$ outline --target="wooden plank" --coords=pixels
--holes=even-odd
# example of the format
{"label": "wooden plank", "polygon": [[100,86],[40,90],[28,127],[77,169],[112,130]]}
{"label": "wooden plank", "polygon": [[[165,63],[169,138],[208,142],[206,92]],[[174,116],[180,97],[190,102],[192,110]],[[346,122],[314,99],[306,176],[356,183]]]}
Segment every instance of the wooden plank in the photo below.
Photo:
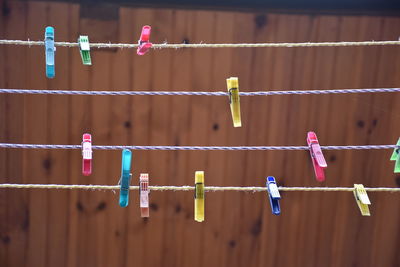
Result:
{"label": "wooden plank", "polygon": [[[189,193],[173,192],[167,192],[165,202],[167,206],[167,217],[170,220],[165,224],[164,233],[164,239],[162,255],[165,264],[172,266],[182,266],[185,259],[184,255],[187,247],[187,242],[179,242],[172,246],[170,240],[185,240],[185,231],[183,231],[187,223],[193,221],[193,195]],[[171,102],[171,110],[169,115],[170,131],[171,131],[169,141],[174,145],[185,145],[189,143],[191,124],[191,103],[197,100],[197,97],[182,96],[172,97],[164,97],[165,101]],[[173,71],[171,73],[171,91],[186,90],[199,90],[192,80],[194,71],[193,66],[194,59],[192,52],[187,49],[181,49],[174,52],[171,61],[171,67]],[[172,178],[168,183],[178,185],[193,184],[192,170],[188,169],[189,153],[182,151],[172,151],[168,153],[169,168],[167,176]],[[173,19],[174,30],[170,38],[170,42],[176,42],[180,43],[185,41],[189,43],[196,41],[195,28],[194,30],[195,23],[192,18],[197,15],[196,12],[190,12],[179,10],[174,12],[174,21]]]}
{"label": "wooden plank", "polygon": [[[185,194],[183,200],[182,205],[183,209],[189,211],[190,216],[184,232],[183,238],[197,240],[184,246],[182,253],[184,255],[181,263],[184,267],[191,264],[194,266],[203,266],[204,252],[208,249],[204,241],[205,234],[209,233],[207,221],[207,211],[212,207],[212,203],[206,200],[205,207],[205,221],[201,223],[194,221],[194,200],[192,194]],[[210,107],[209,97],[191,97],[188,101],[189,107],[188,109],[189,117],[187,121],[188,129],[188,136],[187,140],[190,145],[208,145],[208,134],[212,126],[210,119]],[[212,71],[211,73],[212,55],[210,49],[196,49],[190,53],[192,66],[191,79],[191,86],[190,90],[196,91],[203,90],[209,91],[212,86]],[[214,31],[212,30],[214,26],[215,18],[212,12],[198,11],[192,13],[192,21],[189,25],[191,28],[191,42],[198,43],[202,41],[207,42],[213,38]],[[184,182],[186,184],[194,184],[194,177],[195,171],[205,171],[205,184],[211,184],[212,177],[208,176],[208,172],[206,168],[206,155],[211,152],[200,151],[185,152],[188,159],[186,163],[186,172]]]}
{"label": "wooden plank", "polygon": [[[66,246],[66,266],[71,267],[78,265],[77,254],[83,248],[81,247],[83,236],[78,236],[78,230],[81,226],[80,221],[80,214],[82,205],[79,199],[79,192],[74,190],[68,191],[68,203],[64,206],[68,212]],[[81,139],[80,133],[87,131],[83,128],[88,126],[90,120],[89,115],[84,111],[87,111],[87,103],[90,97],[74,96],[69,98],[70,103],[70,107],[68,112],[69,120],[68,143],[79,143]],[[88,89],[89,68],[82,66],[80,57],[76,50],[72,50],[68,56],[68,60],[70,69],[68,74],[69,78],[67,85],[69,89]],[[67,183],[72,184],[85,183],[86,181],[82,181],[81,170],[81,157],[79,151],[72,151],[68,153],[68,166],[69,170]],[[69,5],[69,16],[68,25],[69,31],[68,36],[68,40],[74,40],[79,32],[79,5]],[[88,192],[83,192],[83,194],[88,194]],[[97,155],[94,152],[94,157]]]}
{"label": "wooden plank", "polygon": [[[158,210],[155,205],[151,206],[149,219],[142,219],[139,212],[138,195],[135,191],[132,195],[131,211],[128,214],[127,221],[128,227],[126,245],[126,265],[134,263],[140,265],[146,265],[149,257],[153,257],[152,250],[142,249],[128,249],[143,247],[148,245],[152,247],[151,233],[152,229],[149,224],[153,219],[154,216],[158,216]],[[129,98],[128,110],[129,120],[127,125],[131,130],[129,137],[128,144],[149,145],[150,132],[151,96],[138,96]],[[153,82],[153,73],[152,68],[155,61],[158,51],[151,50],[145,56],[138,56],[135,50],[131,50],[129,58],[129,90],[150,90]],[[126,17],[128,21],[126,25],[133,25],[124,30],[124,32],[130,31],[129,38],[136,42],[140,35],[142,25],[153,25],[154,11],[149,9],[125,9],[121,13],[121,17]],[[146,151],[134,152],[133,164],[133,170],[135,177],[132,183],[136,185],[139,173],[149,173],[150,185],[158,184],[158,177],[154,175],[153,171],[149,166],[149,161],[150,153]],[[150,193],[150,206],[153,202],[153,196],[159,192]],[[151,42],[157,42],[153,35],[151,35]]]}
{"label": "wooden plank", "polygon": [[[225,248],[230,246],[230,241],[223,238],[222,234],[226,221],[221,215],[226,207],[224,201],[224,193],[206,193],[206,222],[208,230],[204,233],[203,250],[203,257],[202,261],[204,266],[221,266],[224,255],[222,254]],[[227,97],[208,97],[206,101],[210,102],[207,127],[208,131],[208,145],[225,145],[227,132],[232,126],[230,110]],[[210,66],[212,85],[206,90],[226,91],[226,78],[232,76],[230,68],[233,59],[234,49],[209,50],[213,60]],[[224,151],[212,151],[207,152],[206,163],[206,185],[213,185],[220,186],[229,185],[225,181],[225,167],[228,153]],[[234,25],[234,14],[230,13],[213,12],[213,16],[215,17],[214,22],[213,42],[218,43],[229,43],[233,41]],[[209,244],[216,244],[210,248]]]}
{"label": "wooden plank", "polygon": [[[22,191],[7,190],[2,192],[0,199],[0,203],[2,211],[0,217],[4,218],[5,225],[0,227],[0,237],[1,241],[0,250],[4,251],[6,255],[0,255],[5,266],[12,266],[23,265],[25,260],[25,250],[28,212],[27,209],[26,192]],[[23,112],[20,106],[23,106],[23,96],[6,95],[2,97],[2,115],[0,128],[2,129],[2,140],[6,142],[18,142],[22,140],[23,132],[23,124],[22,126]],[[24,86],[24,80],[26,72],[26,68],[21,63],[25,60],[26,50],[25,48],[14,46],[3,47],[3,51],[4,70],[0,78],[3,82],[3,88],[19,88]],[[2,23],[2,36],[7,39],[14,39],[25,38],[26,27],[25,23],[26,5],[22,3],[3,3],[3,11],[9,10],[3,14]],[[0,179],[2,182],[17,183],[23,183],[23,169],[14,167],[22,164],[23,156],[22,150],[3,150],[1,158],[2,164],[2,174]]]}
{"label": "wooden plank", "polygon": [[[122,208],[118,205],[119,199],[119,194],[102,194],[106,197],[104,200],[107,208],[104,210],[107,218],[105,227],[106,231],[105,237],[104,258],[102,262],[102,266],[127,266],[132,263],[126,262],[127,256],[131,250],[127,247],[128,235],[128,216],[137,209],[137,192],[130,192],[129,206],[126,208]],[[110,132],[110,142],[113,144],[131,144],[132,129],[131,124],[131,105],[132,97],[119,96],[109,97],[111,103],[111,108],[108,112],[113,115],[109,125]],[[111,68],[110,73],[111,80],[110,85],[110,90],[130,90],[132,80],[128,78],[131,73],[131,56],[134,51],[133,49],[126,50],[117,50],[112,56],[110,63]],[[118,42],[127,43],[135,43],[134,37],[131,31],[130,22],[130,12],[126,10],[121,10],[119,18],[119,31]],[[120,176],[121,156],[121,151],[109,153],[108,162],[111,168],[106,184],[113,184],[117,182],[114,177]],[[136,186],[138,179],[138,174],[136,171],[136,162],[139,153],[133,151],[132,166],[132,177],[131,184]]]}
{"label": "wooden plank", "polygon": [[[369,256],[369,260],[373,266],[375,264],[382,265],[398,265],[400,262],[396,255],[397,236],[393,234],[396,230],[394,223],[399,220],[399,213],[395,212],[399,204],[399,198],[390,194],[383,194],[370,194],[371,201],[373,201],[373,214],[375,220],[373,230],[371,234],[374,242],[385,242],[387,248],[378,247],[372,250]],[[370,108],[370,117],[366,124],[371,139],[375,143],[395,143],[399,128],[396,123],[396,119],[399,109],[396,104],[398,98],[398,94],[380,94],[372,96],[372,104]],[[399,69],[399,47],[384,47],[379,49],[379,58],[373,71],[376,75],[374,81],[374,87],[395,87],[399,82],[399,78],[396,74],[396,69]],[[369,170],[374,179],[369,181],[376,186],[396,186],[397,175],[393,173],[393,162],[388,161],[391,151],[382,151],[371,153],[370,164],[380,166]],[[381,39],[386,39],[395,38],[400,21],[398,18],[382,18],[380,25]],[[382,221],[378,218],[386,218]]]}
{"label": "wooden plank", "polygon": [[[33,266],[46,266],[47,256],[48,225],[46,223],[46,219],[48,215],[49,199],[47,190],[31,190],[28,197],[29,209],[29,220],[27,252],[26,264]],[[24,134],[24,143],[47,143],[48,133],[47,129],[48,125],[48,96],[26,96],[24,107]],[[26,173],[25,183],[48,183],[49,169],[51,165],[51,161],[47,150],[27,150],[24,154],[24,166]],[[45,63],[44,48],[40,46],[30,48],[26,56],[27,72],[26,88],[30,88],[41,89],[46,88],[47,80],[45,73]],[[28,3],[27,24],[27,37],[34,40],[42,40],[44,37],[44,30],[47,25],[48,11],[49,4],[43,3]]]}
{"label": "wooden plank", "polygon": [[[49,210],[47,216],[48,233],[47,240],[47,266],[65,266],[67,254],[66,243],[68,226],[64,222],[68,220],[68,209],[60,209],[60,206],[64,207],[68,206],[69,198],[69,192],[64,190],[60,191],[56,190],[49,190],[48,204]],[[64,144],[69,142],[70,111],[70,96],[48,96],[48,111],[47,116],[48,120],[47,135],[46,143],[53,144]],[[47,172],[49,178],[48,182],[59,184],[68,184],[69,180],[69,159],[68,155],[72,151],[59,151],[53,150],[48,152],[49,167]],[[56,40],[68,40],[70,36],[69,31],[69,25],[64,22],[70,19],[71,6],[68,4],[59,3],[50,5],[48,11],[48,23],[54,27]],[[76,49],[63,48],[59,47],[56,53],[56,78],[48,81],[47,85],[49,89],[63,89],[70,84],[70,77],[69,72],[71,68],[69,60],[71,53],[76,53]]]}

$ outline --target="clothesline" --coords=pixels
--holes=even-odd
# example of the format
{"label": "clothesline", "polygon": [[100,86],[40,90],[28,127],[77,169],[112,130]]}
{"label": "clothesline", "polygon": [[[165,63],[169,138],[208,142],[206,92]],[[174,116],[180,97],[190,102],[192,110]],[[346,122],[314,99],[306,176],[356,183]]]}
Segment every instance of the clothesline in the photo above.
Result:
{"label": "clothesline", "polygon": [[[121,185],[74,185],[52,184],[0,184],[0,188],[7,189],[5,188],[14,189],[66,189],[97,190],[119,190]],[[337,192],[341,191],[346,192],[350,192],[354,191],[354,187],[278,187],[279,191],[308,191]],[[204,190],[208,192],[227,191],[259,192],[266,192],[268,191],[266,187],[236,187],[230,186],[226,187],[216,186],[205,186]],[[192,186],[148,186],[150,190],[155,191],[194,191],[196,187]],[[365,188],[366,191],[375,192],[400,192],[400,188],[380,187],[372,187],[370,188]],[[129,190],[139,190],[139,186],[129,186]]]}
{"label": "clothesline", "polygon": [[[400,41],[363,41],[359,42],[355,41],[356,42],[312,42],[290,43],[232,43],[210,44],[205,43],[191,44],[170,44],[166,43],[160,44],[153,44],[151,48],[158,49],[164,49],[171,48],[175,49],[184,48],[256,48],[269,47],[282,48],[305,47],[337,47],[360,46],[377,46],[396,45],[400,45]],[[139,44],[110,43],[90,43],[90,48],[137,48]],[[0,40],[0,44],[9,45],[43,46],[45,41],[17,40]],[[54,42],[55,46],[64,47],[77,47],[79,46],[77,42]]]}
{"label": "clothesline", "polygon": [[[120,150],[124,149],[139,150],[204,150],[238,150],[236,151],[245,150],[307,150],[311,149],[307,146],[135,146],[113,145],[105,146],[107,145],[93,145],[91,149],[100,150]],[[63,145],[41,144],[27,144],[5,143],[0,143],[0,148],[7,148],[30,149],[82,149],[82,145]],[[390,149],[394,149],[399,147],[396,145],[354,145],[350,146],[321,146],[321,150],[367,150]]]}
{"label": "clothesline", "polygon": [[[92,91],[70,90],[41,90],[19,89],[0,89],[0,93],[13,94],[33,94],[66,95],[121,95],[160,96],[229,96],[229,92],[218,91],[210,92],[202,91],[204,92],[194,91]],[[260,96],[283,95],[325,94],[337,94],[360,93],[385,93],[400,92],[400,88],[368,88],[366,89],[345,89],[323,90],[300,90],[278,91],[269,91],[247,92],[240,92],[239,96]]]}

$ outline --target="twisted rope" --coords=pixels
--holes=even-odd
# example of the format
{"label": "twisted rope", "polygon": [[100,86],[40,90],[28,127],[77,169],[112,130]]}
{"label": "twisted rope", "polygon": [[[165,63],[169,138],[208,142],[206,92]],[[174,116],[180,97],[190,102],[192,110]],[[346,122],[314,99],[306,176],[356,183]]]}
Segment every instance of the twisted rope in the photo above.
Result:
{"label": "twisted rope", "polygon": [[[0,188],[7,189],[5,188],[14,189],[66,189],[99,190],[119,190],[121,186],[117,185],[73,185],[51,184],[0,184]],[[348,192],[354,191],[354,188],[350,187],[278,187],[279,191],[304,191],[309,192],[313,191],[332,192],[337,192],[341,191]],[[266,192],[268,188],[264,187],[235,187],[205,186],[204,188],[206,192],[229,191],[256,192]],[[149,186],[149,189],[153,191],[192,191],[196,188],[193,186]],[[378,188],[366,188],[365,187],[366,191],[375,192],[400,192],[400,188],[376,187]],[[130,186],[129,189],[132,190],[139,190],[139,186]]]}
{"label": "twisted rope", "polygon": [[[269,47],[282,48],[305,47],[338,47],[361,46],[377,46],[396,45],[400,45],[400,41],[363,41],[359,42],[313,42],[291,43],[242,43],[228,44],[230,43],[222,44],[208,44],[204,43],[194,44],[153,44],[152,49],[164,49],[171,48],[175,49],[184,48],[256,48]],[[90,48],[137,48],[138,44],[110,43],[90,43]],[[15,40],[0,40],[0,44],[9,45],[43,46],[45,41]],[[55,42],[55,46],[66,47],[78,47],[78,43],[72,42]]]}
{"label": "twisted rope", "polygon": [[[13,94],[31,94],[54,95],[108,95],[121,96],[126,95],[139,96],[229,96],[228,92],[219,91],[211,92],[180,91],[92,91],[70,90],[40,90],[18,89],[0,89],[0,93]],[[282,95],[298,95],[321,94],[337,94],[360,93],[383,93],[400,92],[400,88],[369,88],[365,89],[346,89],[324,90],[301,90],[279,91],[269,91],[247,92],[239,92],[240,96],[259,96]]]}
{"label": "twisted rope", "polygon": [[[309,150],[309,146],[133,146],[113,145],[105,146],[97,145],[93,145],[91,149],[100,150],[120,150],[124,149],[139,150],[165,150],[169,151],[171,150],[175,151],[180,150],[191,150],[195,151],[202,150],[226,150],[231,151],[248,150],[252,151],[259,150]],[[31,149],[82,149],[82,145],[62,145],[40,144],[26,144],[4,143],[0,143],[0,148],[8,148]],[[321,149],[326,150],[362,150],[385,149],[394,149],[398,147],[397,145],[353,145],[351,146],[321,146]]]}

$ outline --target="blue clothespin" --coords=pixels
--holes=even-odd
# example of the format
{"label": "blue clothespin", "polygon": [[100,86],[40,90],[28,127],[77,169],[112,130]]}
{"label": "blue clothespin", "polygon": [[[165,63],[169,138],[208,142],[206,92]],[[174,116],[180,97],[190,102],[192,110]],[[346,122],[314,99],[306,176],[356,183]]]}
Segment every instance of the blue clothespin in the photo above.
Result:
{"label": "blue clothespin", "polygon": [[119,204],[122,208],[128,206],[129,200],[129,188],[132,175],[131,172],[131,165],[132,153],[129,149],[124,149],[122,152],[122,166],[121,170],[120,187],[120,193]]}
{"label": "blue clothespin", "polygon": [[271,207],[272,211],[273,214],[278,215],[280,214],[280,208],[279,201],[281,197],[274,177],[268,175],[266,184],[268,191],[270,202]]}
{"label": "blue clothespin", "polygon": [[54,78],[55,76],[55,53],[56,49],[54,45],[54,28],[50,26],[47,26],[45,30],[45,40],[44,38],[45,48],[46,68],[46,74],[47,78]]}

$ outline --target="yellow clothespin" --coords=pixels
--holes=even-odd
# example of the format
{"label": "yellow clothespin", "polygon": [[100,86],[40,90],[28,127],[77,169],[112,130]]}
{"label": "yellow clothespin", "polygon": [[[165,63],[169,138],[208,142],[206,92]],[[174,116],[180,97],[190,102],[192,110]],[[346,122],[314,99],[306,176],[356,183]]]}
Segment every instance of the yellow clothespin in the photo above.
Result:
{"label": "yellow clothespin", "polygon": [[365,216],[370,216],[370,212],[368,206],[369,205],[371,205],[371,203],[369,199],[366,191],[363,185],[361,184],[354,184],[354,192],[353,192],[357,203],[362,215]]}
{"label": "yellow clothespin", "polygon": [[239,91],[238,78],[236,77],[231,77],[227,79],[227,88],[229,95],[231,112],[233,121],[234,127],[240,127],[242,126],[241,122],[240,105]]}
{"label": "yellow clothespin", "polygon": [[196,171],[195,174],[195,200],[194,211],[195,221],[200,222],[204,221],[204,175],[204,171]]}

